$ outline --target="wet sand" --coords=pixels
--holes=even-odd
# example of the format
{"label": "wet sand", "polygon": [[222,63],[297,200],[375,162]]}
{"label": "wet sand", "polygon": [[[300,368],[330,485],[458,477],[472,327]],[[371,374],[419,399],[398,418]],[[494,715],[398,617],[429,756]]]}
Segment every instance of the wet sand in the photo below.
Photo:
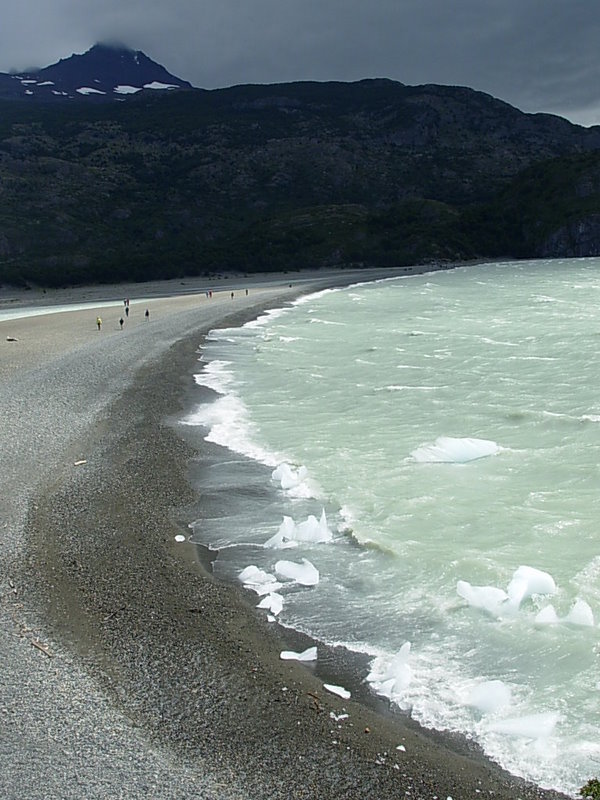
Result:
{"label": "wet sand", "polygon": [[[184,438],[176,420],[188,404],[202,336],[216,325],[238,325],[308,289],[350,279],[347,274],[287,285],[288,277],[232,281],[209,301],[201,292],[159,301],[149,286],[121,332],[117,323],[122,301],[115,301],[114,314],[103,309],[103,331],[95,330],[95,311],[85,310],[0,323],[0,399],[5,413],[0,428],[0,467],[5,490],[1,498],[0,711],[0,793],[7,798],[398,798],[553,797],[502,772],[462,738],[424,731],[371,696],[360,678],[365,665],[345,652],[320,649],[319,670],[278,659],[281,650],[307,646],[302,637],[268,624],[255,608],[256,596],[213,580],[201,548],[174,540],[205,507],[214,516],[216,503],[242,511],[245,498],[241,493],[192,492],[189,476],[192,467],[196,483],[229,455],[209,442]],[[322,677],[353,689],[353,700],[345,701],[323,689]],[[150,321],[143,320],[144,307],[150,307]]]}

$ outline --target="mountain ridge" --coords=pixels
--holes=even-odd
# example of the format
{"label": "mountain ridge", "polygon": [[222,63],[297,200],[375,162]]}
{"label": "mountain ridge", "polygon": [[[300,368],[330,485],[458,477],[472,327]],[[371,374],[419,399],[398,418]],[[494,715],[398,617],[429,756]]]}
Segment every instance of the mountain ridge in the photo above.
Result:
{"label": "mountain ridge", "polygon": [[525,113],[492,96],[466,87],[410,86],[386,79],[366,79],[355,82],[303,82],[245,85],[213,90],[182,87],[182,91],[139,91],[125,102],[76,102],[54,103],[0,100],[0,282],[32,282],[45,285],[159,278],[212,273],[222,270],[256,271],[337,266],[386,266],[483,258],[600,255],[600,127],[583,128],[555,115]]}

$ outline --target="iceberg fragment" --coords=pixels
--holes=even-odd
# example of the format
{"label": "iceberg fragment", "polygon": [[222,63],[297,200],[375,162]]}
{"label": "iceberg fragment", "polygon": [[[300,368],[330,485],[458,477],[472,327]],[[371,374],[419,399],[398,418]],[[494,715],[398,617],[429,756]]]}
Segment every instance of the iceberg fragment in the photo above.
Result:
{"label": "iceberg fragment", "polygon": [[324,683],[323,686],[326,690],[344,699],[349,699],[351,696],[351,692],[347,690],[343,687]]}
{"label": "iceberg fragment", "polygon": [[277,582],[275,576],[261,569],[255,565],[250,565],[239,573],[238,578],[245,586],[260,595],[268,594],[275,591],[281,587],[281,583]]}
{"label": "iceberg fragment", "polygon": [[535,740],[548,738],[552,733],[559,718],[559,714],[555,712],[543,712],[537,714],[527,715],[515,718],[509,718],[491,723],[489,729],[493,732]]}
{"label": "iceberg fragment", "polygon": [[271,592],[261,600],[257,607],[259,608],[268,610],[273,616],[277,616],[281,611],[283,607],[283,599],[282,595],[276,592]]}
{"label": "iceberg fragment", "polygon": [[295,487],[304,481],[308,475],[307,467],[301,466],[295,471],[289,464],[282,462],[272,473],[272,479],[280,484],[281,488],[285,490]]}
{"label": "iceberg fragment", "polygon": [[412,677],[412,672],[408,662],[411,646],[410,642],[405,642],[397,653],[391,659],[384,657],[379,657],[374,660],[371,670],[366,679],[377,694],[387,697],[394,702],[398,702],[410,684]]}
{"label": "iceberg fragment", "polygon": [[297,546],[298,542],[309,543],[321,543],[331,541],[333,537],[333,533],[328,526],[325,512],[323,508],[320,519],[318,521],[315,516],[311,515],[303,522],[296,524],[291,517],[285,516],[276,534],[269,539],[263,546],[267,548],[283,548]]}
{"label": "iceberg fragment", "polygon": [[422,463],[464,463],[481,458],[497,454],[501,448],[495,441],[473,438],[457,438],[441,436],[437,438],[434,443],[425,444],[412,451],[410,455],[416,461]]}
{"label": "iceberg fragment", "polygon": [[319,572],[308,559],[303,558],[301,563],[283,560],[276,562],[275,567],[275,571],[278,576],[285,579],[292,580],[304,586],[310,586],[318,584],[319,580]]}
{"label": "iceberg fragment", "polygon": [[594,627],[594,618],[592,610],[588,603],[578,598],[565,618],[565,622],[575,625]]}
{"label": "iceberg fragment", "polygon": [[500,708],[510,705],[511,699],[511,689],[502,681],[498,680],[484,681],[472,690],[469,697],[468,704],[485,714],[491,713],[496,711]]}
{"label": "iceberg fragment", "polygon": [[550,574],[532,567],[526,566],[520,566],[513,575],[512,579],[509,584],[507,591],[510,602],[514,607],[518,608],[523,600],[530,597],[535,594],[546,595],[552,595],[556,593],[556,586],[554,580]]}
{"label": "iceberg fragment", "polygon": [[534,623],[540,625],[548,625],[557,624],[559,621],[556,611],[553,605],[549,603],[549,605],[540,610],[534,619]]}
{"label": "iceberg fragment", "polygon": [[301,652],[289,651],[282,651],[280,654],[280,659],[285,660],[296,660],[305,662],[310,661],[315,661],[317,658],[317,646],[312,646]]}
{"label": "iceberg fragment", "polygon": [[499,588],[491,586],[473,586],[468,581],[459,580],[457,583],[457,593],[472,607],[483,609],[493,616],[497,617],[501,615],[503,609],[505,609],[508,596],[506,592]]}

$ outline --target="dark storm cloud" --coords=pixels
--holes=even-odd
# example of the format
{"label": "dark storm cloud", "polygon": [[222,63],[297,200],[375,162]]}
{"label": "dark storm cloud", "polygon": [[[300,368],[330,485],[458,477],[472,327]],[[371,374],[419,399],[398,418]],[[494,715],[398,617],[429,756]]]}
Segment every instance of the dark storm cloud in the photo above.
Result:
{"label": "dark storm cloud", "polygon": [[22,69],[33,64],[45,65],[76,52],[83,52],[97,41],[117,40],[144,52],[196,86],[210,88],[250,82],[266,83],[299,80],[354,80],[366,77],[389,77],[409,84],[436,83],[465,85],[488,92],[524,110],[558,112],[573,119],[600,122],[598,43],[600,36],[600,7],[596,0],[374,0],[173,0],[162,4],[136,0],[23,0],[4,11],[0,40],[0,70]]}

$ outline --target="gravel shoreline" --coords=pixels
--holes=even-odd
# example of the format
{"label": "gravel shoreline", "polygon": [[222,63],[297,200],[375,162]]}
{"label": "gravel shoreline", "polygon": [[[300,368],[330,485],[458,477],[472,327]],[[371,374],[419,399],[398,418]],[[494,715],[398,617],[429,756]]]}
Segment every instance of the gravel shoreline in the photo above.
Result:
{"label": "gravel shoreline", "polygon": [[[280,649],[297,644],[297,636],[265,623],[244,591],[214,581],[193,544],[175,544],[174,534],[186,531],[192,508],[203,507],[188,481],[188,466],[193,459],[197,472],[224,457],[220,448],[203,442],[200,452],[180,435],[174,423],[190,387],[202,334],[219,323],[237,324],[299,292],[280,288],[255,290],[237,306],[201,304],[197,297],[155,304],[150,322],[122,332],[102,333],[39,359],[29,353],[19,369],[1,364],[9,378],[0,386],[0,400],[6,413],[0,428],[0,468],[9,478],[0,505],[1,544],[0,665],[1,686],[0,793],[7,798],[351,798],[474,798],[480,795],[509,798],[557,797],[508,776],[462,739],[423,731],[402,716],[386,714],[384,704],[344,701],[324,691],[319,676],[301,665],[278,660]],[[343,653],[330,653],[327,661],[332,673],[356,668]],[[45,330],[59,334],[58,321],[45,316]],[[345,710],[348,720],[332,719]]]}

